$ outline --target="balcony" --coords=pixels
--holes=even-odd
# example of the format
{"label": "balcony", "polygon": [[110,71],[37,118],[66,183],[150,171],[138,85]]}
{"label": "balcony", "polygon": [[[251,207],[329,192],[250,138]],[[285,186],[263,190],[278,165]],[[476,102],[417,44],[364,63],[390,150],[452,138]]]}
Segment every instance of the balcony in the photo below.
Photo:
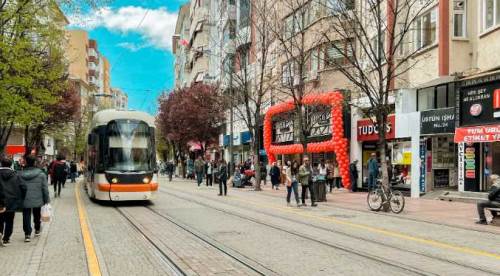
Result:
{"label": "balcony", "polygon": [[88,74],[90,75],[88,76],[95,77],[98,75],[96,70],[94,70],[90,69]]}
{"label": "balcony", "polygon": [[89,56],[88,61],[91,62],[96,63],[94,64],[99,64],[99,58],[96,56]]}
{"label": "balcony", "polygon": [[96,77],[94,76],[89,76],[88,81],[89,79],[89,84],[97,86],[98,85],[98,81]]}
{"label": "balcony", "polygon": [[92,62],[89,62],[88,65],[89,70],[98,71],[98,65],[97,67],[96,63]]}
{"label": "balcony", "polygon": [[90,48],[89,47],[88,52],[89,59],[93,57],[97,59],[98,59],[98,55],[96,50],[94,48]]}

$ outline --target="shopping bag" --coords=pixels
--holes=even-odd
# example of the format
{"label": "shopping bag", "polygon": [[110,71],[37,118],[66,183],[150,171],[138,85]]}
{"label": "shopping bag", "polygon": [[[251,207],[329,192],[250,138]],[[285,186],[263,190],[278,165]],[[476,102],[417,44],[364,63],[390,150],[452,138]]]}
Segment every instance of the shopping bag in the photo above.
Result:
{"label": "shopping bag", "polygon": [[45,222],[49,222],[51,218],[52,213],[52,209],[50,204],[45,204],[47,205],[42,206],[41,211],[41,221]]}

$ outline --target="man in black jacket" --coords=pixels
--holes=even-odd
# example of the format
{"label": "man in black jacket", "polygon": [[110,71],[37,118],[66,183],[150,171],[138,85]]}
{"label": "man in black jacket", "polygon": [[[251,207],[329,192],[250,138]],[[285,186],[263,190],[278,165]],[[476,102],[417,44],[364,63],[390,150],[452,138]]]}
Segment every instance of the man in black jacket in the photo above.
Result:
{"label": "man in black jacket", "polygon": [[[488,201],[479,202],[477,205],[478,212],[479,216],[479,221],[475,222],[478,224],[487,224],[487,222],[485,214],[485,208],[500,208],[500,177],[497,175],[491,175],[490,178],[493,183],[493,184],[490,189],[490,191],[488,195]],[[493,217],[497,216],[499,212],[491,210],[491,213]]]}
{"label": "man in black jacket", "polygon": [[4,212],[0,212],[0,236],[3,234],[2,241],[4,246],[8,244],[13,231],[14,218],[16,210],[17,210],[22,208],[23,194],[17,173],[11,168],[12,164],[12,160],[5,158],[1,158],[0,163],[1,164],[0,171],[0,211],[3,207]]}

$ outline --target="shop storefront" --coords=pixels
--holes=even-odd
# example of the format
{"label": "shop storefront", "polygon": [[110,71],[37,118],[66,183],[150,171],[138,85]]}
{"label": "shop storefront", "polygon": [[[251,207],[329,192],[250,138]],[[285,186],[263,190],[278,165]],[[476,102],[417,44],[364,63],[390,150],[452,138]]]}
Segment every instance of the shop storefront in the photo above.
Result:
{"label": "shop storefront", "polygon": [[492,184],[489,176],[493,174],[500,175],[500,73],[462,80],[457,98],[459,105],[457,112],[458,119],[457,123],[459,127],[455,130],[455,141],[458,145],[458,185],[460,191],[472,191],[476,192],[488,190]]}
{"label": "shop storefront", "polygon": [[421,159],[425,161],[422,167],[421,181],[425,181],[426,191],[429,191],[440,188],[457,187],[456,174],[457,176],[456,164],[457,148],[453,140],[455,128],[455,108],[446,108],[422,111],[421,113],[421,140]]}
{"label": "shop storefront", "polygon": [[[372,153],[376,153],[378,157],[379,155],[378,148],[379,130],[378,125],[374,125],[372,119],[365,118],[357,121],[357,140],[361,145],[362,152],[361,153],[361,172],[362,186],[367,187],[368,170],[367,165],[369,159]],[[400,144],[404,141],[396,142],[395,139],[395,115],[388,115],[388,122],[386,130],[386,139],[388,142],[388,147],[386,150],[387,157],[391,160],[392,149],[393,149],[395,145],[397,149],[405,147]],[[379,162],[381,161],[379,157]]]}

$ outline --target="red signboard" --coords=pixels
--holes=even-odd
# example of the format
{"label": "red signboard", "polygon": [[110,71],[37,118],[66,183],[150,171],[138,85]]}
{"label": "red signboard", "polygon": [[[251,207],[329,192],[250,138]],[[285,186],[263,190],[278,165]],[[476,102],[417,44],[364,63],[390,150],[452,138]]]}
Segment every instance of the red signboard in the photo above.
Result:
{"label": "red signboard", "polygon": [[[362,119],[357,121],[357,141],[377,141],[379,138],[379,131],[377,123],[374,125],[371,119]],[[388,122],[386,128],[386,139],[395,139],[395,115],[388,115]]]}
{"label": "red signboard", "polygon": [[23,145],[7,145],[6,150],[6,154],[10,156],[18,154],[24,154],[25,152],[25,146]]}
{"label": "red signboard", "polygon": [[495,125],[479,126],[471,127],[467,127],[457,128],[455,132],[455,143],[459,143],[463,142],[468,143],[489,142],[500,141],[500,124]]}

